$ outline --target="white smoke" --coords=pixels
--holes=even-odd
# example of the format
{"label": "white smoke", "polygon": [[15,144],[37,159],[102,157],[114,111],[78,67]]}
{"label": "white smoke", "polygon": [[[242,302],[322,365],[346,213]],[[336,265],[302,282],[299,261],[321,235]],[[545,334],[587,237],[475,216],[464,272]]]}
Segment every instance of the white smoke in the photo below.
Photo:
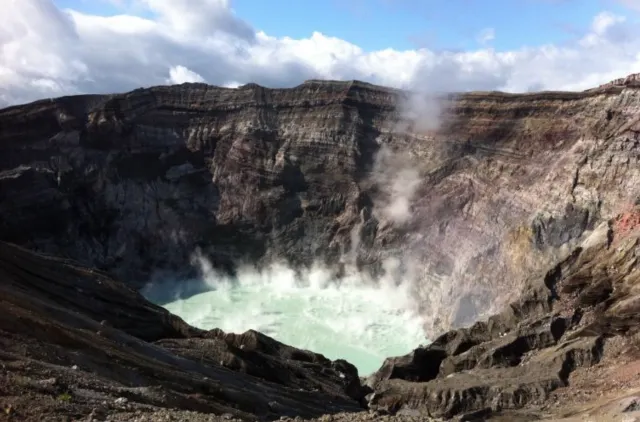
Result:
{"label": "white smoke", "polygon": [[441,126],[443,122],[443,114],[449,101],[446,94],[436,92],[418,81],[414,81],[409,90],[398,105],[398,110],[400,114],[400,119],[395,129],[400,132],[408,130],[420,134],[434,134]]}
{"label": "white smoke", "polygon": [[[345,338],[350,336],[356,339],[356,331],[373,336],[376,331],[371,326],[371,320],[377,315],[400,315],[409,330],[404,334],[416,341],[414,328],[424,334],[424,327],[432,327],[438,300],[444,293],[439,291],[425,292],[423,258],[426,251],[412,248],[421,234],[413,233],[401,251],[378,251],[381,271],[374,272],[359,268],[357,263],[362,241],[361,232],[367,220],[362,212],[351,231],[350,246],[335,265],[321,263],[320,259],[308,268],[293,268],[285,262],[275,262],[259,267],[251,263],[238,263],[233,276],[216,269],[199,249],[193,254],[192,263],[198,269],[206,290],[229,291],[251,288],[269,295],[296,297],[303,292],[317,294],[317,298],[342,298],[335,304],[335,315],[323,315],[326,320],[337,319],[332,328],[343,330]],[[414,219],[414,203],[424,179],[424,156],[415,153],[416,149],[403,144],[399,138],[418,133],[433,136],[441,121],[442,102],[432,95],[427,95],[423,92],[415,92],[405,96],[398,106],[399,118],[390,129],[394,138],[392,143],[380,145],[366,185],[372,188],[373,204],[371,215],[379,221],[379,232],[400,230]],[[262,330],[269,334],[278,332],[276,316],[263,314],[265,303],[254,304],[249,317],[215,322],[235,331],[243,331],[250,328]],[[195,324],[207,325],[204,321],[214,310],[215,304],[210,304],[193,315]],[[360,310],[368,316],[349,314],[353,301],[368,304],[366,310]],[[412,347],[429,341],[424,337]],[[446,287],[433,284],[434,289],[441,290]],[[433,143],[423,145],[427,149],[435,147]],[[339,272],[335,269],[339,264],[343,267]],[[292,344],[304,348],[306,344]],[[175,312],[183,313],[176,307]],[[310,298],[309,306],[314,306]],[[401,329],[397,335],[403,335]]]}
{"label": "white smoke", "polygon": [[375,211],[380,218],[391,224],[402,225],[412,219],[412,204],[414,197],[424,178],[424,169],[431,157],[437,156],[437,150],[441,149],[436,135],[443,122],[443,116],[449,101],[446,95],[436,92],[419,80],[411,82],[409,90],[400,95],[397,106],[398,118],[391,129],[394,138],[393,147],[388,144],[382,144],[376,155],[372,173],[370,177],[379,190],[376,196]]}
{"label": "white smoke", "polygon": [[201,278],[209,288],[229,288],[239,283],[245,285],[274,285],[280,290],[291,290],[306,287],[318,290],[330,288],[354,288],[365,286],[382,292],[392,305],[405,311],[417,313],[417,305],[412,296],[412,280],[409,278],[402,280],[398,278],[400,271],[400,262],[394,258],[386,259],[383,264],[385,272],[378,277],[374,277],[366,271],[358,271],[354,266],[347,266],[343,275],[337,279],[334,269],[318,262],[306,269],[299,268],[295,269],[283,262],[275,262],[259,268],[251,264],[240,265],[233,276],[216,269],[201,251],[197,250],[192,256],[192,263],[197,266]]}
{"label": "white smoke", "polygon": [[317,263],[306,269],[294,269],[285,263],[275,262],[260,268],[249,264],[239,266],[233,276],[215,269],[201,251],[196,251],[192,258],[200,273],[200,277],[207,287],[203,293],[176,300],[165,305],[170,311],[179,315],[192,325],[205,329],[219,328],[225,331],[238,333],[250,329],[254,329],[293,346],[323,354],[332,359],[344,358],[357,366],[363,376],[378,369],[386,357],[404,354],[427,342],[423,329],[424,322],[415,299],[412,278],[398,278],[405,273],[399,260],[390,258],[384,261],[384,274],[374,278],[367,272],[357,270],[351,265],[340,278],[336,278],[334,269]]}
{"label": "white smoke", "polygon": [[[385,250],[384,242],[378,242],[377,252],[384,256],[383,266],[385,277],[394,274],[396,279],[411,286],[414,302],[423,318],[425,333],[432,337],[444,329],[449,329],[458,314],[467,312],[474,315],[477,310],[460,301],[466,295],[477,296],[478,292],[472,282],[462,286],[460,276],[464,271],[458,260],[452,262],[451,273],[447,275],[440,275],[432,246],[433,233],[428,231],[429,222],[424,220],[429,213],[424,210],[432,190],[426,183],[429,172],[439,167],[451,158],[451,139],[445,139],[450,107],[456,95],[439,93],[420,81],[413,84],[413,90],[401,97],[398,107],[399,118],[391,128],[392,137],[381,137],[382,142],[375,158],[370,178],[375,190],[373,198],[374,208],[372,213],[378,221],[378,239],[393,238],[393,249]],[[453,241],[460,241],[454,236]]]}
{"label": "white smoke", "polygon": [[395,224],[403,224],[411,219],[411,205],[412,201],[421,181],[420,171],[412,162],[412,158],[405,151],[394,152],[387,145],[382,145],[376,156],[375,162],[371,177],[379,190],[374,200],[375,202],[374,215],[383,221]]}

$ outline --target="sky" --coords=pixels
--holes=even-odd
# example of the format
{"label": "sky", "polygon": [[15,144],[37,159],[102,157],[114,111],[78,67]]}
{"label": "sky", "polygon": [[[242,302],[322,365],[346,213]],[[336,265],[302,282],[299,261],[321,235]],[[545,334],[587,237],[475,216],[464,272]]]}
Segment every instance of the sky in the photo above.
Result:
{"label": "sky", "polygon": [[201,82],[232,87],[252,81],[270,87],[292,87],[308,79],[357,79],[393,87],[431,91],[499,90],[513,92],[540,90],[582,90],[640,71],[640,31],[633,31],[640,22],[640,0],[0,0],[0,106],[71,94],[121,92],[145,86],[190,82]]}

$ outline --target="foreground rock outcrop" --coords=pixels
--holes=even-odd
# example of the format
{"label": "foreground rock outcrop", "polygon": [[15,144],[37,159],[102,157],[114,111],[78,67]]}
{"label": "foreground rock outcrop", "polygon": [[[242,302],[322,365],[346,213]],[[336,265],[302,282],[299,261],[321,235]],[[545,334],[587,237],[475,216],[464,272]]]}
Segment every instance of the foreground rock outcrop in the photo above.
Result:
{"label": "foreground rock outcrop", "polygon": [[0,243],[0,395],[6,420],[216,421],[237,419],[263,420],[307,418],[322,421],[404,421],[455,420],[531,421],[535,420],[602,421],[640,418],[640,272],[636,269],[640,246],[640,208],[595,228],[580,245],[540,277],[531,277],[521,298],[501,313],[469,327],[446,332],[429,345],[402,357],[390,358],[362,385],[355,367],[344,361],[330,361],[315,353],[289,347],[253,330],[240,335],[195,329],[163,309],[146,301],[140,294],[100,272],[83,267],[73,261],[43,256],[7,243]]}
{"label": "foreground rock outcrop", "polygon": [[286,346],[257,332],[250,331],[241,335],[225,334],[217,330],[207,332],[190,327],[179,318],[148,302],[138,293],[100,272],[83,267],[71,261],[42,256],[6,243],[0,243],[0,395],[5,415],[12,420],[79,420],[90,417],[103,421],[107,415],[114,421],[138,420],[151,414],[155,420],[174,417],[184,420],[212,420],[209,414],[234,418],[270,420],[285,416],[314,416],[361,409],[362,391],[356,368],[344,361],[330,361],[320,355]]}
{"label": "foreground rock outcrop", "polygon": [[[585,92],[513,94],[481,92],[452,95],[437,106],[404,92],[359,82],[309,81],[292,89],[270,89],[251,84],[232,89],[196,84],[141,89],[125,94],[103,96],[89,95],[46,100],[0,110],[0,239],[52,254],[65,256],[116,275],[137,289],[149,280],[150,274],[189,269],[190,256],[198,248],[218,268],[232,271],[239,262],[259,265],[285,259],[291,267],[304,268],[320,260],[338,275],[344,266],[356,266],[368,272],[415,279],[423,313],[440,316],[425,326],[431,336],[450,326],[464,326],[501,309],[520,289],[520,279],[553,263],[582,240],[583,233],[633,205],[640,194],[638,157],[640,90],[632,77]],[[395,258],[401,265],[385,265]]]}
{"label": "foreground rock outcrop", "polygon": [[[573,406],[596,407],[589,401],[613,393],[615,400],[640,388],[640,371],[625,381],[618,375],[608,381],[613,385],[607,389],[590,386],[579,399],[564,392],[564,402],[554,408],[550,399],[561,390],[575,391],[586,371],[597,365],[618,371],[627,364],[638,366],[640,355],[640,274],[638,270],[638,257],[640,253],[640,208],[598,227],[577,247],[543,276],[530,278],[521,297],[501,313],[466,328],[450,331],[439,337],[431,344],[402,357],[387,359],[381,369],[367,381],[376,393],[369,397],[370,408],[415,415],[447,417],[465,414],[487,417],[507,414],[515,420],[538,420]],[[602,414],[596,420],[605,420]]]}

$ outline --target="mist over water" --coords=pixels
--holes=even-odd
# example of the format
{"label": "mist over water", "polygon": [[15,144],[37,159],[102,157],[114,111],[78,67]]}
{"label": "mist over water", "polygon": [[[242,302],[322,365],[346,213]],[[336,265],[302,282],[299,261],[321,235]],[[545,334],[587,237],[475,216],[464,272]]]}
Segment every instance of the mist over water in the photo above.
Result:
{"label": "mist over water", "polygon": [[237,277],[229,278],[208,268],[205,260],[204,282],[210,290],[166,303],[164,307],[190,324],[203,329],[219,328],[226,332],[240,333],[250,329],[259,331],[289,345],[319,353],[330,359],[345,359],[357,367],[360,375],[367,375],[378,369],[386,357],[404,355],[426,342],[421,318],[416,312],[409,286],[384,280],[374,283],[357,274],[337,281],[331,279],[328,272],[322,269],[315,269],[301,275],[283,266],[275,265],[260,272],[250,269],[240,270]]}
{"label": "mist over water", "polygon": [[[231,278],[213,269],[208,260],[197,251],[193,262],[200,268],[201,278],[194,283],[172,281],[154,289],[164,295],[163,306],[192,325],[204,329],[219,328],[226,332],[240,333],[250,329],[261,332],[289,345],[322,354],[330,359],[345,359],[356,366],[363,377],[377,370],[387,357],[404,355],[429,341],[425,338],[425,323],[434,322],[425,319],[425,297],[419,297],[422,264],[419,255],[423,250],[411,251],[411,244],[397,256],[381,252],[384,274],[374,279],[356,268],[362,222],[352,227],[350,247],[339,260],[347,268],[337,280],[335,269],[318,266],[298,272],[277,263],[259,270],[250,266],[239,268],[235,277]],[[372,213],[384,227],[402,227],[413,219],[412,202],[423,177],[415,158],[409,152],[395,149],[379,140],[380,144],[369,179],[377,187]],[[442,103],[422,88],[399,103],[400,121],[390,130],[400,133],[405,131],[430,132],[438,129]],[[436,310],[444,288],[435,285],[429,291],[429,310]],[[185,285],[198,286],[183,296],[177,295],[166,301],[167,293],[178,293],[175,288],[184,289]],[[148,292],[152,292],[155,286],[149,286]]]}

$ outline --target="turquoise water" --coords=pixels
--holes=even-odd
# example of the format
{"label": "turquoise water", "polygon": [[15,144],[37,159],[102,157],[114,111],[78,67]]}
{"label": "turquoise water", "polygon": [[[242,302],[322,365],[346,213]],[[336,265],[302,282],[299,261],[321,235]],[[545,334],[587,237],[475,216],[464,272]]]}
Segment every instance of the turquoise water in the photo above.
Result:
{"label": "turquoise water", "polygon": [[357,367],[361,376],[370,374],[379,368],[385,357],[403,355],[426,342],[422,328],[422,321],[412,310],[412,302],[410,292],[401,286],[374,286],[357,279],[347,280],[338,285],[312,275],[301,281],[284,271],[274,271],[269,274],[246,274],[233,281],[211,275],[207,277],[207,283],[212,290],[163,305],[170,311],[182,317],[186,322],[203,329],[219,328],[227,332],[240,333],[252,328],[287,344],[319,353],[331,359],[346,359]]}

